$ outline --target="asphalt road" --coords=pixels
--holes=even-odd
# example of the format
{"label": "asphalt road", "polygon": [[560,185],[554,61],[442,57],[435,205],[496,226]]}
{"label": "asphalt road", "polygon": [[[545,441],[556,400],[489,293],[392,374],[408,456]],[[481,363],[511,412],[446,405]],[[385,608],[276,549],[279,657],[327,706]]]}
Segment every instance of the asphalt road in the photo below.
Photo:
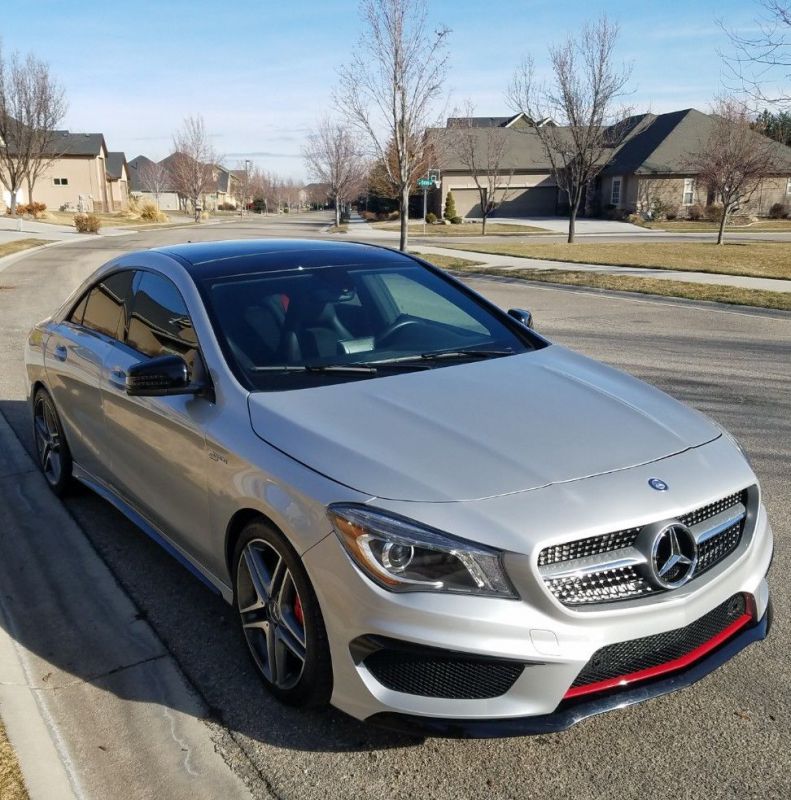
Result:
{"label": "asphalt road", "polygon": [[[266,695],[253,671],[230,610],[102,500],[83,490],[67,499],[67,507],[223,725],[215,740],[219,749],[250,784],[255,796],[286,798],[658,798],[788,798],[791,794],[791,664],[789,660],[791,593],[785,577],[791,565],[791,483],[791,315],[561,289],[503,280],[474,280],[472,285],[501,305],[532,308],[538,329],[550,338],[645,378],[724,423],[743,442],[761,479],[777,542],[772,577],[776,616],[772,635],[699,683],[679,693],[589,720],[565,733],[533,738],[475,741],[407,739],[360,724],[336,711],[302,713],[282,707]],[[151,232],[113,239],[94,238],[38,252],[0,272],[0,408],[24,442],[29,443],[22,351],[23,338],[33,322],[49,313],[92,268],[123,250],[191,239],[234,238],[263,235],[316,235],[321,224],[313,218],[255,220],[194,229]]]}

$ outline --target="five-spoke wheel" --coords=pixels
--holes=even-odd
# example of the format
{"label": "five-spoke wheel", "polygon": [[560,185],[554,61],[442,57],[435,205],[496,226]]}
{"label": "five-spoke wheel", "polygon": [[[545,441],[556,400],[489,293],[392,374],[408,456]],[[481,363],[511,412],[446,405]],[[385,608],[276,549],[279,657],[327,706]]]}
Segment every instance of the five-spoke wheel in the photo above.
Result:
{"label": "five-spoke wheel", "polygon": [[325,629],[316,598],[305,571],[297,555],[280,534],[262,520],[249,524],[241,536],[235,552],[235,584],[236,604],[245,638],[254,661],[267,686],[281,699],[295,705],[306,706],[327,703],[331,690],[331,668]]}
{"label": "five-spoke wheel", "polygon": [[48,483],[56,494],[61,494],[65,489],[71,477],[72,464],[71,455],[57,413],[50,395],[41,388],[35,395],[33,407],[34,438],[40,467]]}

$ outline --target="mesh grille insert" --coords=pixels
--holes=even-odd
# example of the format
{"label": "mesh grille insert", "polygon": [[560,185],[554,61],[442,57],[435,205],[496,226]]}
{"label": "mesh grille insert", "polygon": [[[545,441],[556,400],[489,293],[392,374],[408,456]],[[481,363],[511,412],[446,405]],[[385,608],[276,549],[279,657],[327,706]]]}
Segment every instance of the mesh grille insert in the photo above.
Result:
{"label": "mesh grille insert", "polygon": [[732,597],[688,626],[663,633],[606,646],[595,653],[573,683],[572,688],[593,684],[631,674],[652,667],[656,667],[684,656],[705,644],[746,613],[747,607],[745,596],[741,594]]}
{"label": "mesh grille insert", "polygon": [[452,654],[442,655],[442,651],[402,652],[386,648],[375,652],[365,659],[364,664],[380,683],[392,690],[420,696],[454,699],[480,699],[497,697],[507,692],[522,673],[525,664],[508,661],[466,658]]}

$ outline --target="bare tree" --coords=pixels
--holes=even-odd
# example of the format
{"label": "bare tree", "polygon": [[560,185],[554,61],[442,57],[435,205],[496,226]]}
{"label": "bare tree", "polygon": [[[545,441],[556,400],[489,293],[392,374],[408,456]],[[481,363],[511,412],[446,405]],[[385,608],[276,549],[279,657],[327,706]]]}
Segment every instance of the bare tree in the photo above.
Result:
{"label": "bare tree", "polygon": [[350,127],[326,117],[319,122],[314,133],[309,136],[303,154],[309,174],[316,181],[327,185],[330,197],[334,198],[335,208],[335,224],[340,226],[341,206],[351,200],[362,184],[366,166],[360,146]]}
{"label": "bare tree", "polygon": [[486,221],[499,204],[508,198],[513,169],[508,170],[503,168],[508,146],[509,130],[501,127],[475,127],[473,123],[474,107],[469,101],[465,107],[464,116],[457,117],[451,129],[442,132],[449,148],[461,164],[471,175],[478,191],[482,218],[482,235],[486,235]]}
{"label": "bare tree", "polygon": [[175,152],[169,164],[170,177],[176,191],[180,194],[192,205],[195,221],[200,219],[203,196],[214,188],[216,181],[214,173],[219,158],[209,139],[202,116],[186,117],[181,128],[174,136],[173,141]]}
{"label": "bare tree", "polygon": [[618,120],[627,117],[627,110],[616,108],[616,101],[623,95],[631,73],[629,66],[615,64],[615,51],[619,28],[604,16],[597,21],[587,23],[576,38],[570,36],[564,43],[549,48],[552,79],[546,84],[537,84],[534,62],[529,56],[516,71],[509,92],[511,104],[533,121],[549,119],[558,124],[536,124],[526,131],[526,135],[536,135],[542,144],[558,187],[567,194],[569,201],[569,221],[568,242],[574,242],[576,217],[585,191],[593,182],[606,163],[605,155],[618,139]]}
{"label": "bare tree", "polygon": [[744,92],[753,99],[763,103],[788,105],[791,101],[787,83],[791,77],[791,2],[787,0],[758,0],[762,12],[755,20],[755,32],[746,35],[727,28],[723,22],[719,23],[728,35],[733,49],[723,56],[732,81],[731,89]]}
{"label": "bare tree", "polygon": [[166,165],[161,162],[146,162],[139,170],[139,181],[144,191],[154,195],[157,210],[159,210],[160,196],[167,189],[171,183],[171,175]]}
{"label": "bare tree", "polygon": [[711,129],[707,139],[700,143],[700,149],[691,155],[685,165],[722,205],[717,242],[723,245],[725,228],[729,217],[733,211],[748,203],[765,179],[776,170],[775,143],[753,128],[754,120],[743,104],[730,98],[719,101],[713,111]]}
{"label": "bare tree", "polygon": [[[439,97],[447,70],[446,40],[449,32],[445,26],[432,31],[428,24],[426,0],[362,0],[361,10],[364,30],[350,65],[342,68],[340,85],[335,102],[352,123],[368,136],[375,158],[384,164],[390,179],[397,187],[401,210],[400,249],[406,251],[408,239],[409,194],[426,147],[426,130],[432,125],[431,106]],[[394,163],[387,157],[390,145],[395,151]]]}
{"label": "bare tree", "polygon": [[8,188],[11,198],[10,212],[16,214],[17,196],[24,179],[28,184],[28,202],[32,202],[32,193],[37,179],[50,164],[61,155],[55,147],[56,128],[67,111],[64,90],[51,74],[48,65],[31,54],[22,59],[16,52],[7,61],[0,49],[0,181]]}

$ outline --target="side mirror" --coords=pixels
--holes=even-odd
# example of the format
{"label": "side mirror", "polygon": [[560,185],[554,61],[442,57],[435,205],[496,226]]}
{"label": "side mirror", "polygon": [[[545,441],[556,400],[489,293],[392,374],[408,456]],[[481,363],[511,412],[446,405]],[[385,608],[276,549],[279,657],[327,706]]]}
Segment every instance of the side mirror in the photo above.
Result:
{"label": "side mirror", "polygon": [[534,328],[532,314],[529,310],[512,308],[508,312],[509,316],[515,319],[527,328]]}
{"label": "side mirror", "polygon": [[162,396],[192,394],[197,394],[205,388],[204,383],[190,383],[188,366],[183,358],[177,355],[163,355],[138,363],[128,368],[126,378],[126,393],[131,396]]}

